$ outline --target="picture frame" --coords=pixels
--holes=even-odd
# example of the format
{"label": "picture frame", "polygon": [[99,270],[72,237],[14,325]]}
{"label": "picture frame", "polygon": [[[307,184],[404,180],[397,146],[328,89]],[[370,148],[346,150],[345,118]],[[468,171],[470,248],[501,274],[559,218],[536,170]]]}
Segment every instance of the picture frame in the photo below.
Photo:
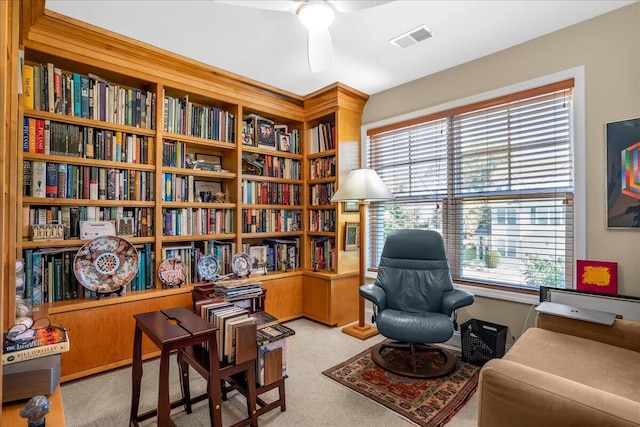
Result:
{"label": "picture frame", "polygon": [[640,228],[640,180],[636,177],[640,175],[637,164],[633,159],[640,153],[640,117],[626,120],[605,123],[606,145],[606,166],[607,228],[611,229],[630,228]]}
{"label": "picture frame", "polygon": [[202,153],[195,153],[195,159],[197,163],[196,169],[207,171],[211,171],[218,172],[222,170],[222,157],[218,155],[214,155]]}
{"label": "picture frame", "polygon": [[354,251],[358,250],[360,238],[359,233],[359,223],[355,222],[347,222],[345,225],[345,251]]}
{"label": "picture frame", "polygon": [[344,213],[348,213],[355,212],[355,213],[359,212],[359,206],[357,202],[353,201],[342,202],[343,207],[343,211]]}
{"label": "picture frame", "polygon": [[221,194],[223,199],[224,199],[224,195],[222,187],[222,183],[217,181],[209,181],[199,180],[194,182],[195,197],[196,201],[205,202],[224,202],[224,200],[218,200]]}
{"label": "picture frame", "polygon": [[279,147],[278,147],[280,151],[289,152],[291,151],[290,140],[290,135],[288,134],[280,134],[278,135],[279,143]]}

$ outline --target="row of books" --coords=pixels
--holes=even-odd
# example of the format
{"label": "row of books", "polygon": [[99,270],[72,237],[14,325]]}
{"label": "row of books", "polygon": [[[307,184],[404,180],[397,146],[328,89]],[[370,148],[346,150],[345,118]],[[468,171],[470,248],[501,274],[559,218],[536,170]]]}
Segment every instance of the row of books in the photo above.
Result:
{"label": "row of books", "polygon": [[309,197],[309,203],[313,205],[326,205],[331,203],[331,198],[336,190],[336,186],[335,182],[328,182],[330,183],[316,184],[310,186]]}
{"label": "row of books", "polygon": [[187,161],[187,143],[164,139],[162,147],[162,165],[166,167],[186,168],[188,166]]}
{"label": "row of books", "polygon": [[180,209],[163,209],[164,226],[163,227],[163,235],[168,236],[177,236],[232,233],[234,232],[234,209],[200,208],[182,208]]}
{"label": "row of books", "polygon": [[301,204],[301,186],[298,184],[293,184],[244,180],[242,182],[242,203],[247,204],[262,204],[283,205],[296,206]]}
{"label": "row of books", "polygon": [[62,163],[46,162],[23,160],[23,195],[27,197],[97,200],[123,200],[154,201],[154,172],[125,169],[106,168],[94,166],[82,166]]}
{"label": "row of books", "polygon": [[128,237],[146,237],[154,235],[154,221],[153,208],[78,206],[24,206],[23,211],[22,228],[22,237],[29,237],[29,225],[62,224],[64,227],[64,239],[75,239],[80,238],[80,221],[112,221],[116,222],[120,219],[130,219],[132,234]]}
{"label": "row of books", "polygon": [[301,161],[293,159],[267,155],[259,155],[255,162],[259,163],[262,166],[260,175],[275,178],[282,178],[296,180],[301,180]]}
{"label": "row of books", "polygon": [[[76,247],[45,248],[37,250],[25,249],[23,254],[25,265],[25,285],[23,297],[31,300],[32,304],[36,305],[44,303],[95,297],[95,293],[91,292],[80,285],[73,271],[73,261],[80,246]],[[151,248],[151,244],[145,244],[137,247],[139,259],[138,273],[129,285],[130,290],[149,289],[155,287],[155,279],[153,273],[153,262],[154,254]]]}
{"label": "row of books", "polygon": [[335,257],[336,257],[335,239],[327,237],[315,237],[310,240],[310,247],[311,259],[314,269],[330,271],[334,271],[336,267]]}
{"label": "row of books", "polygon": [[65,329],[61,326],[52,325],[42,328],[36,329],[34,337],[30,342],[19,344],[12,341],[7,338],[7,334],[3,334],[3,342],[2,365],[7,365],[61,353],[69,351],[70,347],[69,338]]}
{"label": "row of books", "polygon": [[120,131],[114,131],[47,120],[25,117],[23,125],[23,152],[54,155],[130,163],[147,164],[154,152],[154,138]]}
{"label": "row of books", "polygon": [[335,124],[331,123],[321,124],[308,130],[308,145],[309,149],[308,154],[322,153],[322,152],[335,149],[335,145],[336,137],[335,133],[336,131]]}
{"label": "row of books", "polygon": [[164,115],[164,131],[166,132],[185,135],[226,142],[235,142],[235,114],[212,106],[206,106],[197,104],[190,101],[188,95],[181,98],[172,97],[165,94],[163,111]]}
{"label": "row of books", "polygon": [[309,210],[309,231],[332,232],[336,230],[336,210]]}
{"label": "row of books", "polygon": [[[237,306],[231,302],[225,301],[220,302],[214,302],[200,306],[200,316],[205,320],[218,328],[216,336],[219,360],[222,362],[231,363],[235,363],[235,335],[237,328],[243,325],[251,325],[255,324],[255,319],[249,316],[249,310]],[[208,350],[206,343],[201,344]]]}
{"label": "row of books", "polygon": [[329,157],[323,157],[311,159],[309,164],[310,166],[310,180],[334,177],[336,176],[336,159],[334,155]]}
{"label": "row of books", "polygon": [[296,231],[300,230],[300,224],[302,220],[301,211],[297,210],[281,209],[243,209],[243,233],[264,233],[285,232]]}
{"label": "row of books", "polygon": [[289,269],[300,268],[299,249],[300,238],[289,238],[287,239],[264,239],[263,244],[267,246],[267,271],[283,271]]}
{"label": "row of books", "polygon": [[67,72],[57,67],[52,63],[42,64],[25,64],[23,70],[23,100],[25,109],[32,109],[73,116],[148,129],[154,129],[156,96],[154,92],[133,88],[129,88],[112,83],[98,76]]}

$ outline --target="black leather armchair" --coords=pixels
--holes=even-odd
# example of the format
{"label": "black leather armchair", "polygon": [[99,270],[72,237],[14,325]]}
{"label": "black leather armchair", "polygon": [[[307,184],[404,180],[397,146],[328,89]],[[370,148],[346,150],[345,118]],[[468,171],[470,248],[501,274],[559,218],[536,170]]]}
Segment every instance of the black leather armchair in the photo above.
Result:
{"label": "black leather armchair", "polygon": [[[360,295],[374,304],[374,320],[381,335],[396,341],[392,342],[386,341],[375,346],[372,351],[372,359],[383,368],[399,374],[420,377],[433,377],[449,374],[456,366],[456,357],[442,348],[426,345],[446,342],[453,334],[456,324],[457,309],[472,304],[475,298],[472,293],[454,289],[442,236],[433,230],[404,230],[396,231],[387,237],[383,250],[375,283],[361,286]],[[428,364],[418,370],[416,355],[416,351],[438,351],[444,358],[444,364],[434,369]],[[400,349],[411,351],[413,371],[393,363],[384,354],[390,347],[393,351]]]}

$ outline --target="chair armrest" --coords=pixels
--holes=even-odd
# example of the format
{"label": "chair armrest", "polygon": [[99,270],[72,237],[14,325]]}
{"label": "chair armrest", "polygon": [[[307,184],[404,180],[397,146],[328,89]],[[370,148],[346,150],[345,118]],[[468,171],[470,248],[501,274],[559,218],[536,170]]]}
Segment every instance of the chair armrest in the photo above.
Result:
{"label": "chair armrest", "polygon": [[386,307],[386,296],[382,288],[374,284],[368,284],[360,286],[359,291],[360,296],[370,301],[377,306],[379,310],[384,310]]}
{"label": "chair armrest", "polygon": [[613,325],[605,325],[573,319],[542,313],[538,313],[536,320],[536,327],[537,327],[564,334],[571,335],[600,342],[638,352],[640,352],[640,322],[630,320],[616,319]]}
{"label": "chair armrest", "polygon": [[451,315],[451,313],[459,308],[470,305],[474,302],[474,295],[469,292],[456,289],[454,289],[443,294],[441,305],[441,312],[449,316]]}
{"label": "chair armrest", "polygon": [[484,365],[480,374],[478,400],[478,427],[514,426],[523,427],[552,426],[557,427],[584,426],[608,426],[625,427],[636,426],[640,409],[640,403],[590,386],[504,359],[492,359]]}

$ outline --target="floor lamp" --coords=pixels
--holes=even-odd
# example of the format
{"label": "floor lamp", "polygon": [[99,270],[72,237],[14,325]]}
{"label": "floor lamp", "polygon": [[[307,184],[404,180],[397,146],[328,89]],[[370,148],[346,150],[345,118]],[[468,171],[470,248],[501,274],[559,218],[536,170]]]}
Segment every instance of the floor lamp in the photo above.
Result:
{"label": "floor lamp", "polygon": [[[359,277],[359,285],[365,284],[366,261],[366,208],[370,201],[381,201],[393,199],[393,195],[375,171],[371,169],[362,168],[353,170],[349,173],[344,181],[340,183],[338,189],[331,198],[331,202],[356,202],[359,207],[360,220]],[[375,326],[365,324],[364,316],[365,312],[365,302],[363,298],[359,296],[359,317],[358,324],[345,327],[342,331],[347,334],[363,340],[379,334]]]}

